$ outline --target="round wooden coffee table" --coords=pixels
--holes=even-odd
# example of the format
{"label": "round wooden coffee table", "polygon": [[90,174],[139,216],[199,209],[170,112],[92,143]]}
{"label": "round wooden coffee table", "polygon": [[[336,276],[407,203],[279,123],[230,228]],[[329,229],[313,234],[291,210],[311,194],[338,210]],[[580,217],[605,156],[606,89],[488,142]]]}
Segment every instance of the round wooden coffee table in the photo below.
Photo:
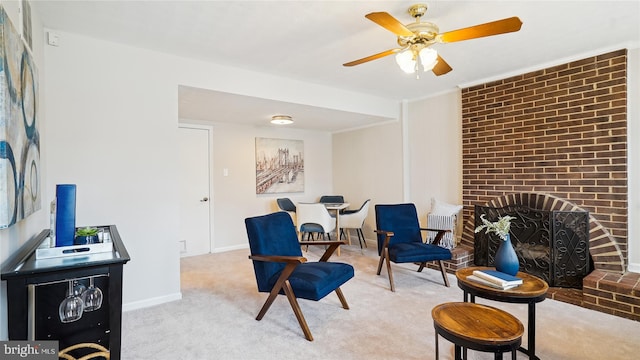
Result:
{"label": "round wooden coffee table", "polygon": [[527,328],[528,350],[520,346],[519,350],[529,355],[529,359],[539,359],[535,354],[535,304],[544,300],[548,289],[548,284],[543,280],[535,276],[522,272],[518,272],[516,276],[523,279],[523,284],[517,287],[506,290],[502,290],[483,285],[466,279],[468,275],[472,275],[474,270],[490,269],[495,270],[495,268],[489,267],[469,267],[455,271],[458,285],[464,291],[464,302],[468,301],[475,302],[475,296],[491,300],[510,303],[524,303],[528,304],[528,323]]}
{"label": "round wooden coffee table", "polygon": [[494,353],[494,359],[502,359],[502,353],[510,351],[512,355],[512,360],[516,360],[516,352],[521,344],[524,327],[522,323],[512,315],[502,310],[493,307],[467,302],[454,302],[441,304],[433,308],[432,315],[436,335],[436,359],[439,359],[439,352],[438,335],[443,337],[455,345],[455,360],[462,360],[461,348]]}

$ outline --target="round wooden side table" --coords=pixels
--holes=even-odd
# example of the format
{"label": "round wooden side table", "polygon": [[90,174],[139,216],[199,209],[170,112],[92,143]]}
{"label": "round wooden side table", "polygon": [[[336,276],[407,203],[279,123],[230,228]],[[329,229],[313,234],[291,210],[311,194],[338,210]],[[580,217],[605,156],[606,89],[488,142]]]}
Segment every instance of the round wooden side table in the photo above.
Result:
{"label": "round wooden side table", "polygon": [[462,348],[494,353],[495,360],[502,358],[502,353],[511,351],[512,360],[516,359],[517,350],[521,344],[524,327],[522,323],[512,315],[502,310],[489,306],[467,302],[453,302],[441,304],[433,308],[432,315],[436,335],[436,359],[439,359],[439,352],[438,335],[443,337],[455,345],[455,360],[462,360]]}
{"label": "round wooden side table", "polygon": [[544,300],[548,289],[548,284],[543,280],[533,275],[522,272],[518,272],[516,276],[523,279],[523,284],[517,287],[506,290],[502,290],[479,284],[467,279],[468,276],[473,274],[473,270],[496,269],[489,267],[468,267],[456,271],[456,275],[458,286],[464,291],[464,302],[468,301],[475,302],[475,296],[500,302],[515,303],[526,303],[528,307],[527,343],[528,349],[521,347],[519,350],[528,355],[530,360],[540,360],[536,355],[535,345],[536,331],[535,318],[535,304]]}

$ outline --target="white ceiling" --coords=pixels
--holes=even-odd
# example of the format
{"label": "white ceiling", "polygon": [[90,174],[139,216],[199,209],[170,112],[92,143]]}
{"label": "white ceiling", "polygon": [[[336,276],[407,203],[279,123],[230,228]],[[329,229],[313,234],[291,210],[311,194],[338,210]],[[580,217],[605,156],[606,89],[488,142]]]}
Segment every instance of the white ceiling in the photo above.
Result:
{"label": "white ceiling", "polygon": [[[489,80],[494,80],[622,48],[637,48],[640,43],[640,1],[423,1],[429,6],[423,21],[435,22],[444,32],[518,15],[524,24],[519,32],[447,44],[433,45],[454,70],[438,78],[430,72],[422,74],[419,79],[403,73],[390,56],[353,67],[342,67],[343,63],[397,47],[395,35],[365,18],[366,13],[384,10],[405,24],[414,21],[406,11],[415,1],[51,1],[32,1],[32,10],[37,12],[46,28],[84,34],[93,37],[299,80],[392,99],[418,99]],[[211,113],[232,113],[234,121],[241,119],[254,124],[264,124],[265,114],[287,113],[297,119],[295,127],[331,131],[364,126],[388,119],[244,96],[225,94],[209,90],[180,87],[180,117],[207,121]]]}

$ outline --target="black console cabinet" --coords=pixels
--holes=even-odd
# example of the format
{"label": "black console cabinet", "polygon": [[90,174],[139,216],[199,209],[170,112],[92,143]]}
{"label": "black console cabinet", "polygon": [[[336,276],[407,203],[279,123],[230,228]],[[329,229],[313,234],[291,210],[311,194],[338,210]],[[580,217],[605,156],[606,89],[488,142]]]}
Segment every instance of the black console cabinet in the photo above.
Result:
{"label": "black console cabinet", "polygon": [[[122,284],[123,266],[130,258],[115,225],[98,226],[104,233],[108,233],[113,246],[111,252],[89,253],[50,259],[36,259],[36,249],[48,240],[49,230],[45,229],[37,236],[25,244],[2,268],[1,279],[7,283],[8,329],[9,340],[58,340],[60,349],[80,343],[97,343],[109,349],[111,360],[119,360],[121,356]],[[58,307],[67,294],[69,280],[88,283],[88,278],[93,278],[95,283],[103,292],[103,301],[100,309],[90,312],[85,312],[79,320],[66,323],[61,322],[58,312]]]}

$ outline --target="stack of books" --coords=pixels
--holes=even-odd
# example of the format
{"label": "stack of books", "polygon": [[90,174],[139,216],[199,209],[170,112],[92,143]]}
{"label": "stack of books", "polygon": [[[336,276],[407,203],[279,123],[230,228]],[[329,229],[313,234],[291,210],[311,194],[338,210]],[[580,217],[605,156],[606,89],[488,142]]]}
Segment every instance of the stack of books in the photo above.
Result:
{"label": "stack of books", "polygon": [[470,275],[466,278],[469,280],[484,285],[503,290],[507,290],[518,286],[522,284],[522,279],[508,274],[497,271],[497,270],[486,269],[484,270],[474,270],[472,275]]}

